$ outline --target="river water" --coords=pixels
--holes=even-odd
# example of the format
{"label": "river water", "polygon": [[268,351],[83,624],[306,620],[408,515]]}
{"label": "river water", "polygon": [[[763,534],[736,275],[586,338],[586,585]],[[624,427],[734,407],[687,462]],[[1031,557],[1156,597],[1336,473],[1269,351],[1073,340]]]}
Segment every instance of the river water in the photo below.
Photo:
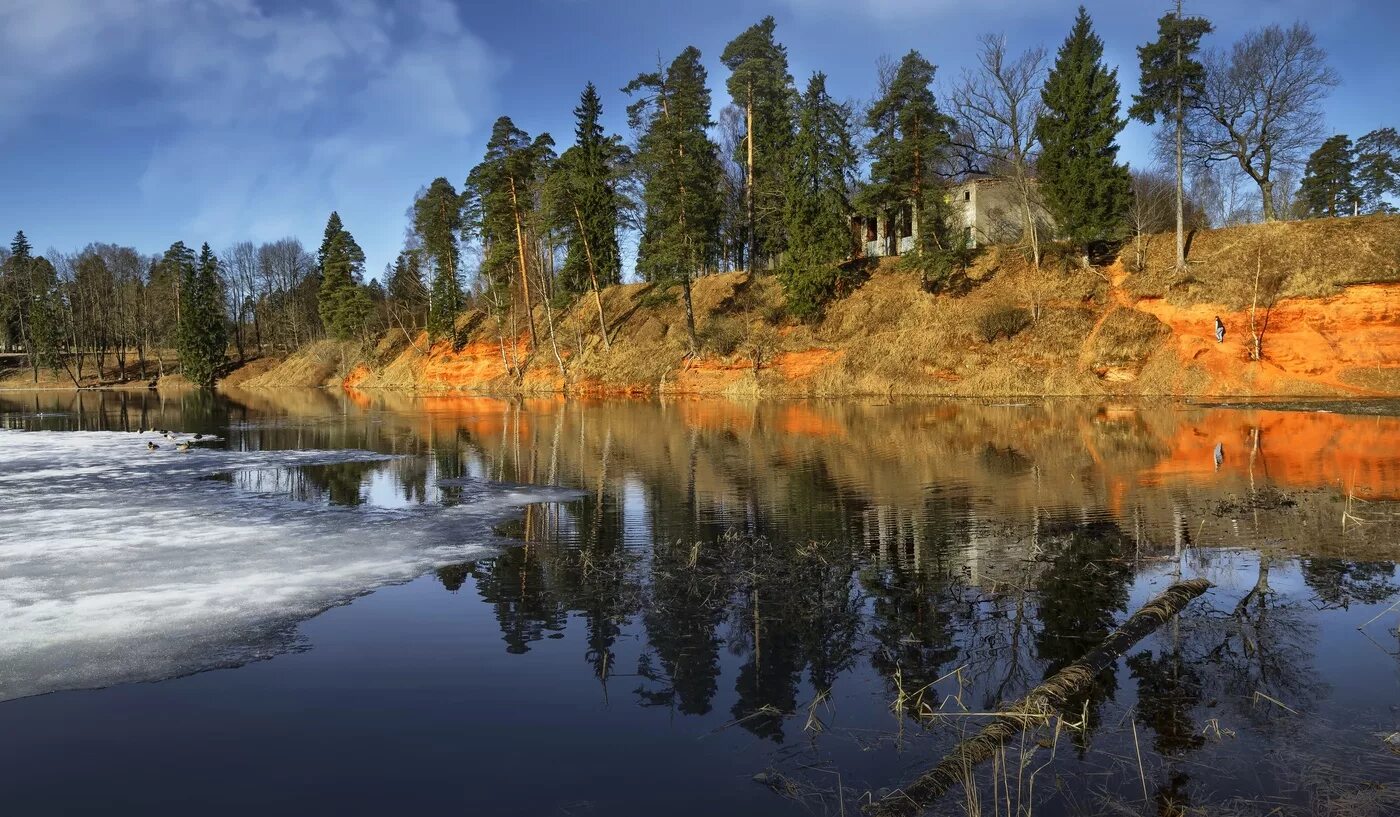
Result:
{"label": "river water", "polygon": [[[929,807],[936,814],[1398,814],[1400,799],[1400,405],[1384,403],[1301,404],[1274,408],[1068,401],[863,402],[590,401],[289,391],[259,395],[0,393],[0,801],[8,814],[258,814],[701,815],[853,814],[930,768],[988,717],[1094,647],[1141,604],[1180,578],[1205,577],[1214,587],[1076,694],[1066,711],[1030,727]],[[184,434],[193,450],[181,453],[152,428]]]}

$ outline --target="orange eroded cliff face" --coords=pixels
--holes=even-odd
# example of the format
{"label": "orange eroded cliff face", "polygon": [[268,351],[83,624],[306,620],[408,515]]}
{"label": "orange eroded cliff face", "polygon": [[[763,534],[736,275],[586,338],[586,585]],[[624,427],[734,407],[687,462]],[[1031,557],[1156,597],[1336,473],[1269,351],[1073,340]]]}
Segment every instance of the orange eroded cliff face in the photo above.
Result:
{"label": "orange eroded cliff face", "polygon": [[[1385,392],[1361,385],[1355,375],[1400,368],[1400,284],[1353,285],[1334,297],[1315,299],[1289,299],[1255,308],[1251,324],[1251,310],[1227,311],[1209,303],[1179,308],[1160,298],[1143,298],[1132,305],[1164,322],[1172,331],[1174,345],[1183,366],[1206,372],[1211,384],[1206,394],[1287,394],[1290,383],[1311,383],[1344,393],[1381,394]],[[1224,343],[1216,343],[1214,321],[1217,314],[1227,327]],[[1254,326],[1259,331],[1262,361],[1253,361]]]}
{"label": "orange eroded cliff face", "polygon": [[[388,333],[371,350],[324,341],[296,352],[272,371],[249,381],[249,389],[340,383],[349,388],[526,394],[564,391],[572,395],[893,396],[1130,395],[1276,397],[1400,395],[1400,215],[1268,224],[1204,231],[1193,239],[1189,270],[1176,272],[1169,236],[1154,237],[1131,275],[1122,261],[1092,270],[1070,262],[1034,267],[1016,251],[993,247],[975,258],[959,291],[932,292],[894,258],[859,268],[860,284],[830,303],[819,320],[804,323],[787,314],[785,293],[777,276],[731,272],[695,278],[692,315],[676,293],[646,282],[608,287],[599,294],[608,327],[606,341],[599,329],[597,305],[590,297],[551,312],[536,304],[537,338],[524,331],[502,342],[497,333],[524,328],[523,314],[510,321],[476,307],[458,318],[456,343],[427,344],[424,334]],[[1260,280],[1280,298],[1250,307]],[[1037,319],[1017,323],[1014,316],[1029,303],[1039,304]],[[1226,323],[1224,343],[1213,337],[1216,315]],[[1257,361],[1251,321],[1261,337]]]}

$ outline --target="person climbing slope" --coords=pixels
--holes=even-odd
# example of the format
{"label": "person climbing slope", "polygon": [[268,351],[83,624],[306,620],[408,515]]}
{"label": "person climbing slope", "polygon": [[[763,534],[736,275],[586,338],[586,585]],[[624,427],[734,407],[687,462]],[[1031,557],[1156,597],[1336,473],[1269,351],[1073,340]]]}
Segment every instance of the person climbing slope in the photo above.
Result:
{"label": "person climbing slope", "polygon": [[1215,337],[1218,343],[1223,343],[1225,335],[1225,326],[1218,315],[1215,318]]}

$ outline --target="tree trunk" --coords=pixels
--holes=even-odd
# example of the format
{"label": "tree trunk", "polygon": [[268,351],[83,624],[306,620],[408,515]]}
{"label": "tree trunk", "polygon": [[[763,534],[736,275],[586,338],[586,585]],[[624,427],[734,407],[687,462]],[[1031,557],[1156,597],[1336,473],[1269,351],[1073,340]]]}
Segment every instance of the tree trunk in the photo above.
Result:
{"label": "tree trunk", "polygon": [[509,177],[512,202],[512,212],[517,238],[517,250],[519,262],[519,267],[532,346],[533,349],[538,346],[527,272],[526,248],[522,223],[514,178]]}
{"label": "tree trunk", "polygon": [[751,271],[755,269],[757,260],[756,221],[756,211],[754,189],[754,144],[753,121],[753,101],[752,82],[748,87],[748,96],[746,110],[746,136],[747,158],[746,187],[746,212],[748,231],[748,266]]}
{"label": "tree trunk", "polygon": [[1266,222],[1271,222],[1277,220],[1273,199],[1273,181],[1270,179],[1263,179],[1257,182],[1261,191],[1263,217]]}
{"label": "tree trunk", "polygon": [[[1184,105],[1179,77],[1176,92],[1175,148],[1176,176],[1175,183],[1176,225],[1176,270],[1179,276],[1185,272],[1184,202],[1184,153],[1183,149],[1184,127]],[[1176,66],[1179,73],[1182,57],[1182,46],[1180,30],[1181,16],[1181,4],[1178,0],[1176,9],[1177,25],[1177,37],[1175,58]]]}
{"label": "tree trunk", "polygon": [[683,295],[687,326],[688,337],[690,345],[690,351],[692,355],[697,354],[699,345],[696,330],[692,297],[691,276],[688,272],[682,279]]}
{"label": "tree trunk", "polygon": [[605,349],[610,349],[610,343],[605,315],[600,294],[600,287],[596,271],[596,267],[586,229],[579,209],[576,202],[573,207],[584,247],[589,270],[592,288],[600,325],[600,329]]}

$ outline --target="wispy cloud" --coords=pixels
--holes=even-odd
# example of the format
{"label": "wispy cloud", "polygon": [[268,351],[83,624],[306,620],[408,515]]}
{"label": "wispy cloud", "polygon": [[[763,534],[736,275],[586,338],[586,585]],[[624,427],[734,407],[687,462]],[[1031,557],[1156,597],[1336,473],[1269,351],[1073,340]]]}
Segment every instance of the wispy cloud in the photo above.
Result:
{"label": "wispy cloud", "polygon": [[[0,9],[0,78],[0,134],[48,116],[82,119],[81,103],[116,75],[125,100],[119,113],[101,104],[101,124],[121,121],[154,134],[138,187],[148,204],[184,214],[175,227],[195,239],[220,243],[243,237],[265,238],[291,231],[303,233],[332,207],[340,207],[354,230],[353,212],[362,206],[366,221],[381,218],[385,198],[404,201],[432,176],[456,169],[431,166],[445,145],[458,143],[486,126],[503,60],[471,32],[450,0],[339,0],[314,6],[232,0],[12,0]],[[384,231],[395,241],[403,225],[362,224],[357,232]]]}

